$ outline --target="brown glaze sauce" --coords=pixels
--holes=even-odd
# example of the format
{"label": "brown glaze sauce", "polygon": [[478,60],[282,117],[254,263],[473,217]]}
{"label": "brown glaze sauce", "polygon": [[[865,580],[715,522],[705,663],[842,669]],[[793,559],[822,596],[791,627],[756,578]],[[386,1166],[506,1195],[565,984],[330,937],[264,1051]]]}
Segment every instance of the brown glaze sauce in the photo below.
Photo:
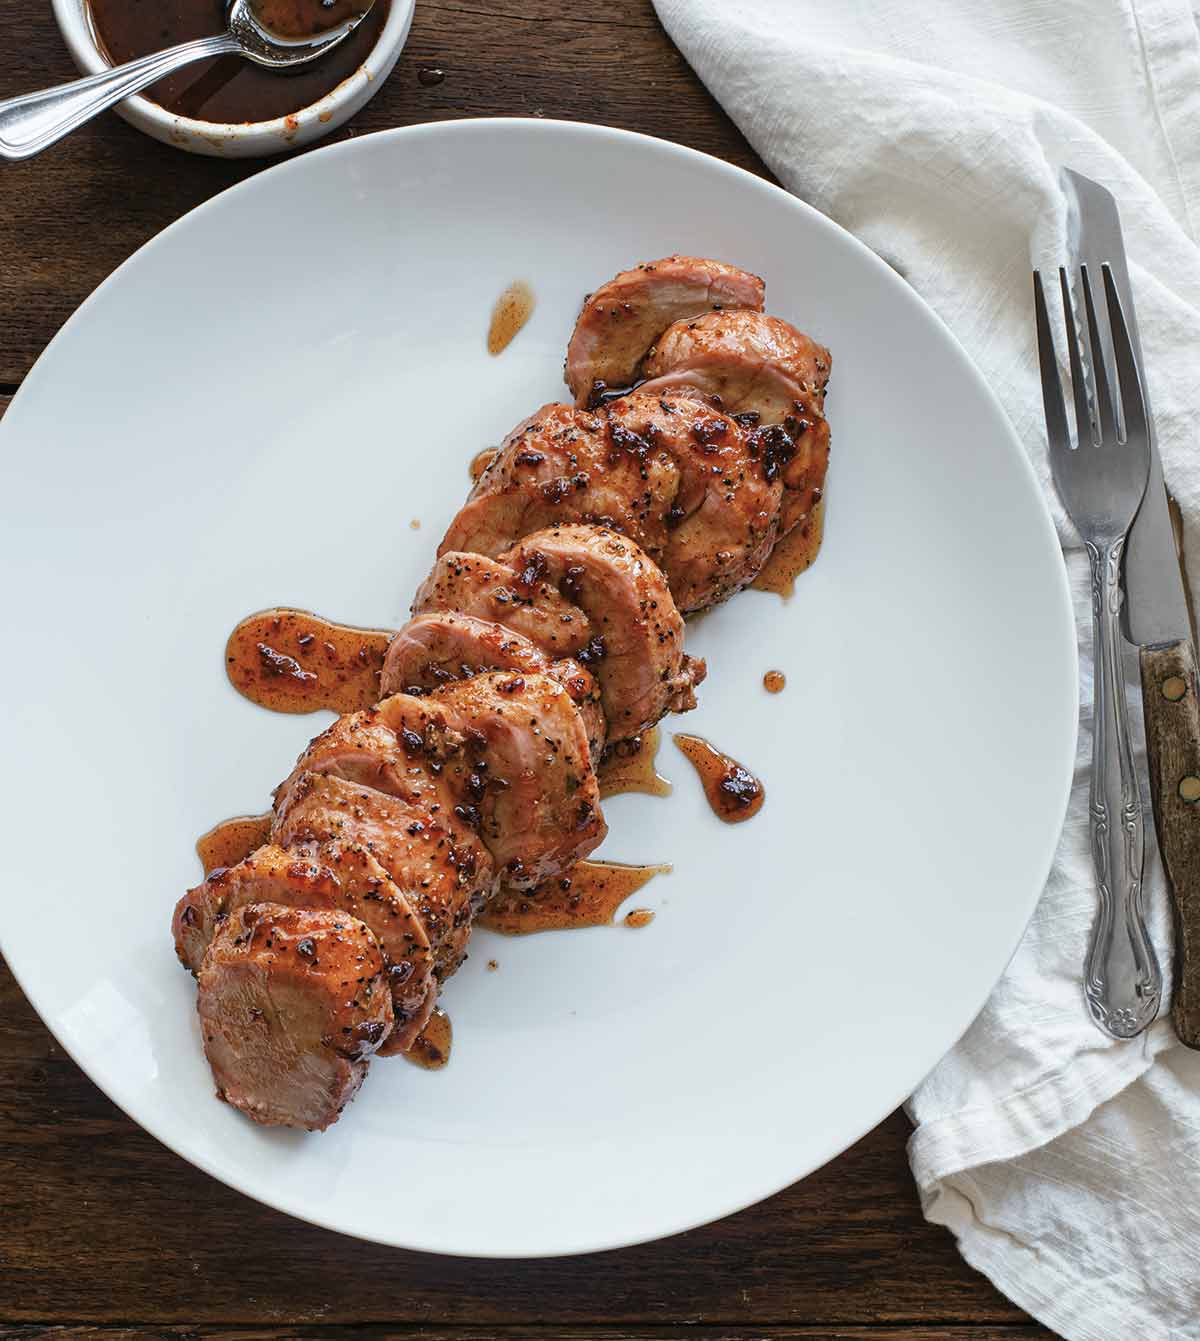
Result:
{"label": "brown glaze sauce", "polygon": [[[197,62],[147,88],[143,96],[178,115],[211,122],[236,124],[284,117],[312,105],[357,71],[378,40],[388,14],[390,0],[378,0],[355,31],[319,60],[283,73],[272,72],[235,54]],[[88,0],[93,32],[113,64],[119,64],[192,39],[216,35],[226,29],[224,0]],[[296,25],[308,32],[330,27],[364,8],[358,0],[335,0],[329,8],[319,0],[257,0],[256,11],[272,25]]]}
{"label": "brown glaze sauce", "polygon": [[470,479],[474,482],[478,480],[498,454],[498,448],[484,448],[475,455],[470,462],[468,468]]}
{"label": "brown glaze sauce", "polygon": [[272,811],[259,815],[233,817],[216,825],[197,840],[195,847],[206,876],[215,870],[235,865],[267,842],[274,817]]}
{"label": "brown glaze sauce", "polygon": [[515,936],[557,930],[612,925],[618,906],[657,875],[671,872],[671,865],[629,865],[613,862],[585,860],[577,863],[566,875],[545,882],[528,891],[501,891],[477,919],[477,924],[502,934]]}
{"label": "brown glaze sauce", "polygon": [[408,1051],[398,1054],[413,1064],[427,1070],[441,1069],[449,1061],[452,1044],[452,1026],[449,1016],[439,1007],[434,1010],[429,1020]]}
{"label": "brown glaze sauce", "polygon": [[657,726],[637,737],[613,743],[604,752],[597,773],[602,799],[624,793],[637,793],[663,797],[671,795],[672,783],[657,772],[657,757],[661,743],[661,731]]}
{"label": "brown glaze sauce", "polygon": [[781,693],[786,686],[786,677],[782,671],[772,670],[765,673],[763,677],[763,685],[768,693],[775,694]]}
{"label": "brown glaze sauce", "polygon": [[503,352],[527,322],[535,307],[535,298],[532,290],[526,281],[515,281],[501,294],[492,312],[487,339],[488,353],[495,356]]}
{"label": "brown glaze sauce", "polygon": [[251,0],[251,9],[260,24],[270,32],[287,39],[302,39],[314,36],[362,15],[370,8],[369,1],[359,0]]}
{"label": "brown glaze sauce", "polygon": [[794,594],[796,579],[814,563],[822,543],[824,518],[824,502],[820,499],[805,520],[778,542],[760,573],[751,584],[751,589],[775,593],[786,599]]}
{"label": "brown glaze sauce", "polygon": [[728,823],[742,822],[756,815],[764,803],[765,793],[762,782],[735,760],[719,751],[702,737],[677,732],[673,738],[678,747],[694,766],[700,778],[711,809],[717,817]]}
{"label": "brown glaze sauce", "polygon": [[367,629],[335,623],[306,611],[278,608],[251,615],[239,623],[228,639],[225,655],[227,677],[238,692],[260,706],[278,712],[305,713],[324,708],[343,713],[369,708],[378,700],[380,673],[392,633],[385,630]]}

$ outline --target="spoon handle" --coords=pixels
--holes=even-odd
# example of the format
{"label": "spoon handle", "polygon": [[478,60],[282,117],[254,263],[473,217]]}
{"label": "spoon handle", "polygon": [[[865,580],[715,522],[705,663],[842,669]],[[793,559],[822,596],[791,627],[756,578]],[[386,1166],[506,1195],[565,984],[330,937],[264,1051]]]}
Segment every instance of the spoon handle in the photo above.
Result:
{"label": "spoon handle", "polygon": [[0,159],[21,160],[37,154],[92,117],[187,64],[202,58],[241,51],[238,41],[229,33],[188,42],[91,76],[45,90],[0,101]]}

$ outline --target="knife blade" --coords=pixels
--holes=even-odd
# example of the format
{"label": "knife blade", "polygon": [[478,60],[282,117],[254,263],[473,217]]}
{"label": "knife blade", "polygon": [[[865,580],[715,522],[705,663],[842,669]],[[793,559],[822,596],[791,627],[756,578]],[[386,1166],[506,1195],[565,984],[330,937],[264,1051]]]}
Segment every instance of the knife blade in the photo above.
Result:
{"label": "knife blade", "polygon": [[[1126,639],[1138,647],[1142,698],[1155,826],[1175,916],[1176,938],[1172,1018],[1182,1043],[1200,1049],[1200,705],[1189,606],[1168,492],[1165,485],[1146,384],[1142,351],[1116,200],[1104,187],[1071,169],[1062,170],[1062,183],[1068,206],[1067,232],[1072,274],[1078,274],[1080,263],[1097,275],[1105,263],[1110,267],[1130,334],[1146,406],[1152,454],[1147,489],[1126,543],[1121,624]],[[1117,385],[1107,313],[1098,313],[1109,387]]]}
{"label": "knife blade", "polygon": [[[1142,382],[1150,430],[1151,464],[1147,488],[1127,543],[1124,562],[1124,601],[1121,614],[1122,629],[1128,641],[1140,647],[1192,636],[1189,612],[1146,384],[1143,358],[1118,209],[1113,196],[1102,185],[1070,169],[1063,169],[1062,180],[1068,206],[1068,247],[1073,275],[1083,263],[1093,275],[1100,275],[1102,263],[1109,264],[1122,304]],[[1098,311],[1109,386],[1117,386],[1107,311]]]}

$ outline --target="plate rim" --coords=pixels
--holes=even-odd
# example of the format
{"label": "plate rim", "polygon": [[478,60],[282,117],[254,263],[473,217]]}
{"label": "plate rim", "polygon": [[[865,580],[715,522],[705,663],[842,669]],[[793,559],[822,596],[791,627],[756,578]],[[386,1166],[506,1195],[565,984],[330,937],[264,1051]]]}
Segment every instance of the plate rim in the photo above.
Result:
{"label": "plate rim", "polygon": [[[95,287],[48,342],[20,384],[0,422],[0,447],[18,421],[27,386],[40,384],[56,345],[130,266],[202,212],[218,206],[226,197],[260,190],[263,179],[304,170],[311,158],[329,155],[352,155],[378,140],[414,140],[499,133],[594,138],[636,143],[647,150],[677,157],[787,203],[856,251],[862,261],[908,302],[915,303],[940,331],[962,370],[992,408],[1036,502],[1029,518],[1031,545],[1035,513],[1041,537],[1061,557],[1061,546],[1044,491],[1027,451],[993,387],[936,310],[860,238],[782,186],[712,154],[656,136],[603,124],[549,118],[495,116],[426,122],[400,126],[320,146],[274,164],[230,186],[184,213],[140,246]],[[893,1097],[865,1125],[853,1124],[853,1134],[827,1143],[816,1162],[801,1172],[761,1179],[727,1204],[699,1216],[659,1217],[661,1222],[637,1234],[602,1234],[562,1247],[506,1249],[500,1244],[453,1246],[433,1235],[421,1242],[356,1227],[335,1211],[320,1215],[280,1190],[279,1195],[250,1190],[233,1170],[220,1169],[205,1155],[187,1152],[185,1139],[172,1139],[130,1113],[59,1034],[5,948],[4,919],[0,915],[0,950],[17,984],[55,1040],[90,1081],[137,1126],[177,1156],[242,1195],[308,1224],[367,1242],[438,1256],[503,1260],[528,1260],[615,1251],[665,1239],[715,1222],[756,1205],[810,1176],[853,1146],[909,1097],[912,1087]],[[1079,674],[1075,616],[1065,563],[1053,563],[1064,661],[1059,671],[1070,684],[1070,722],[1055,725],[1062,734],[1058,814],[1035,888],[1024,895],[1025,906],[1020,928],[998,975],[981,989],[966,1021],[923,1065],[914,1085],[960,1040],[977,1017],[1020,946],[1052,868],[1072,790],[1079,729]]]}

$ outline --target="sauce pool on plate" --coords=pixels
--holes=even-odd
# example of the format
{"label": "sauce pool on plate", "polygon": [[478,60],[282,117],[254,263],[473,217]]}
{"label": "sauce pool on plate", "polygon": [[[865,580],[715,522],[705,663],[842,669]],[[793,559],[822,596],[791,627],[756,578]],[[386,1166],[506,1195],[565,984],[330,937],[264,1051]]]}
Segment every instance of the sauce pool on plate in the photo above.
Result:
{"label": "sauce pool on plate", "polygon": [[694,766],[700,778],[710,807],[718,818],[728,823],[743,822],[758,813],[765,799],[765,792],[761,781],[735,760],[719,751],[702,737],[678,732],[673,738],[678,747]]}
{"label": "sauce pool on plate", "polygon": [[225,661],[228,678],[238,692],[258,705],[278,712],[305,713],[324,708],[343,714],[368,708],[379,700],[380,674],[392,632],[335,623],[306,611],[278,608],[249,616],[236,626],[226,644]]}
{"label": "sauce pool on plate", "polygon": [[502,891],[477,918],[477,924],[502,934],[516,936],[548,931],[612,925],[618,906],[657,875],[671,872],[671,865],[629,865],[615,862],[583,860],[577,863],[563,876],[548,880],[528,891]]}
{"label": "sauce pool on plate", "polygon": [[274,816],[272,812],[257,815],[233,817],[219,823],[198,839],[195,846],[206,876],[217,870],[235,865],[268,841]]}
{"label": "sauce pool on plate", "polygon": [[660,728],[656,726],[638,737],[616,742],[605,749],[597,773],[602,799],[625,793],[638,793],[664,797],[671,794],[673,784],[657,772],[657,757],[661,742]]}
{"label": "sauce pool on plate", "polygon": [[[388,14],[390,0],[377,0],[356,30],[320,59],[285,72],[272,72],[236,54],[194,63],[148,87],[142,95],[174,114],[208,122],[241,124],[287,116],[313,104],[357,71],[378,40]],[[223,0],[87,0],[92,27],[99,45],[113,64],[120,64],[190,40],[216,35],[227,28]],[[356,0],[336,0],[328,8],[319,0],[258,0],[256,9],[265,26],[291,23],[293,31],[332,27],[363,8]]]}
{"label": "sauce pool on plate", "polygon": [[398,1055],[415,1065],[428,1070],[442,1069],[449,1061],[452,1044],[452,1025],[449,1017],[441,1008],[437,1007],[409,1050]]}
{"label": "sauce pool on plate", "polygon": [[824,501],[819,499],[809,515],[781,540],[777,543],[762,570],[750,585],[752,589],[774,593],[786,599],[793,595],[797,577],[809,568],[817,557],[823,539]]}
{"label": "sauce pool on plate", "polygon": [[501,294],[492,312],[487,339],[488,352],[494,356],[503,352],[527,322],[535,307],[535,300],[531,287],[524,281],[516,281]]}

